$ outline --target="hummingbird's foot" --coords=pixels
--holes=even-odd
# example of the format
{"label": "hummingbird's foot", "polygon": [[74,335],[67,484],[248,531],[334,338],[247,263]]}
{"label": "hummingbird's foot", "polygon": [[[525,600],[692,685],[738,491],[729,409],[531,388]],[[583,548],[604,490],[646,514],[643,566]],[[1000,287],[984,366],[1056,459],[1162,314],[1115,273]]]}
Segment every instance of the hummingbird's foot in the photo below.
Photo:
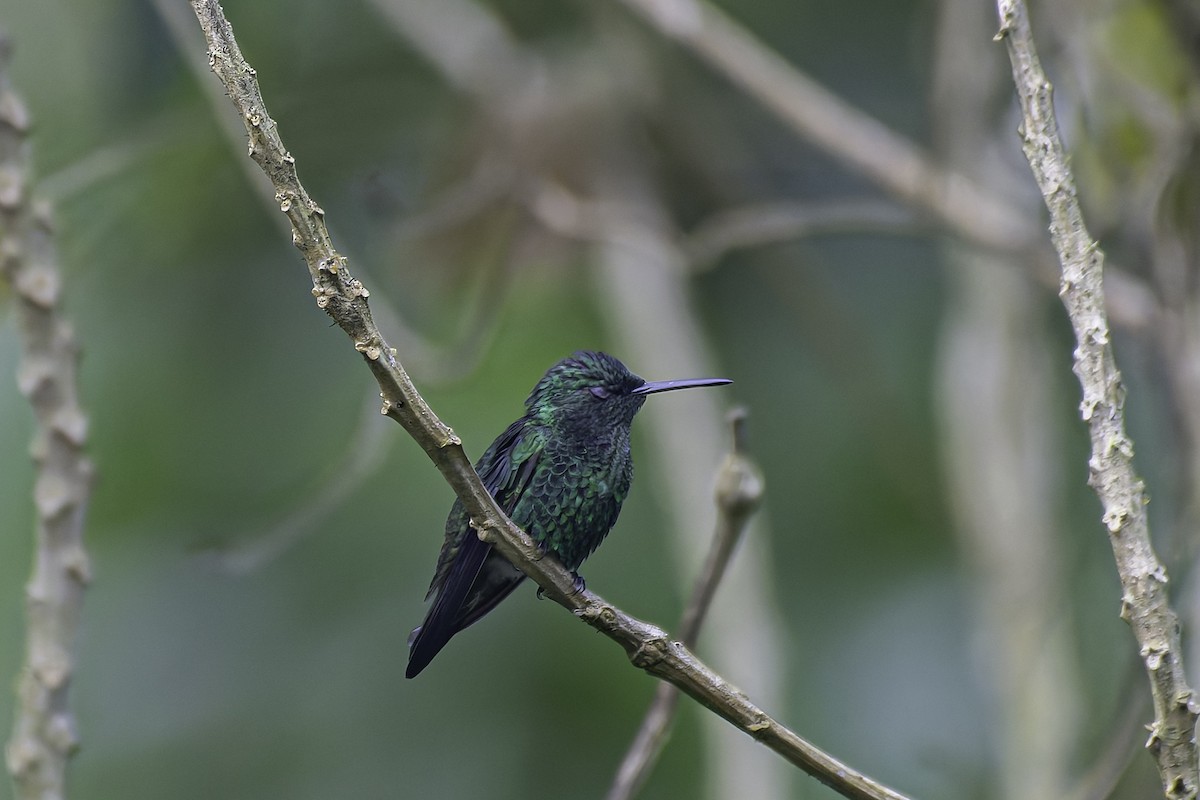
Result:
{"label": "hummingbird's foot", "polygon": [[[573,584],[573,593],[576,594],[582,593],[586,588],[586,583],[583,577],[577,573],[572,572]],[[538,600],[544,599],[545,589],[539,586],[536,593],[536,596]]]}

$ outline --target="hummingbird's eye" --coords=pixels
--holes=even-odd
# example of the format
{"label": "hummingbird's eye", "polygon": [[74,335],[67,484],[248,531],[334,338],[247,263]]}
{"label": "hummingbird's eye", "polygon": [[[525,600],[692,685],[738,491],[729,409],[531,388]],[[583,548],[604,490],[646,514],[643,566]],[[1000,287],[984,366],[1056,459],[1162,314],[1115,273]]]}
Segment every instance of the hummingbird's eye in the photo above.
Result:
{"label": "hummingbird's eye", "polygon": [[604,386],[593,386],[589,388],[589,390],[593,396],[599,399],[605,399],[609,397],[609,392]]}

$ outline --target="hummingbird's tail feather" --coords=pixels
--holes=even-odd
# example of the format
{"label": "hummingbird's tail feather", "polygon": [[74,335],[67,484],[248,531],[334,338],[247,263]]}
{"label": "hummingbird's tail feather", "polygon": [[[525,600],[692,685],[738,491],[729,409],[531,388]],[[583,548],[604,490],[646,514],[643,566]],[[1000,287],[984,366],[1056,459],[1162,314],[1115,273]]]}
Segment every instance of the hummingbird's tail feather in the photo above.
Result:
{"label": "hummingbird's tail feather", "polygon": [[406,671],[406,678],[413,678],[423,670],[458,631],[465,627],[459,622],[460,610],[491,548],[472,534],[468,534],[445,582],[433,603],[422,625],[415,629],[410,636],[410,655]]}
{"label": "hummingbird's tail feather", "polygon": [[472,535],[464,545],[462,551],[422,625],[413,630],[409,638],[410,657],[405,677],[413,677],[429,664],[454,635],[473,624],[491,611],[515,589],[527,577],[504,557]]}
{"label": "hummingbird's tail feather", "polygon": [[458,617],[455,622],[458,630],[462,630],[473,624],[489,613],[515,589],[526,577],[503,556],[493,551],[485,561],[484,565],[476,579],[471,594],[460,608]]}
{"label": "hummingbird's tail feather", "polygon": [[434,638],[423,636],[428,629],[428,624],[415,627],[410,635],[410,656],[405,674],[405,678],[414,678],[425,668],[452,637],[454,633],[445,633],[438,631],[438,635]]}

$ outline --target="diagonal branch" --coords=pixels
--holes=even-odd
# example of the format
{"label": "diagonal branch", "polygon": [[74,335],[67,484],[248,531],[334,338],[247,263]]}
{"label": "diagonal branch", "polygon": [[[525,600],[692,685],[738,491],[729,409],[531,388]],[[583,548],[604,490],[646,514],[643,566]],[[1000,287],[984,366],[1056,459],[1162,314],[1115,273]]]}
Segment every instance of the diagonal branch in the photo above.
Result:
{"label": "diagonal branch", "polygon": [[848,798],[904,800],[903,796],[850,769],[778,723],[661,629],[631,617],[593,593],[574,591],[574,577],[555,560],[544,556],[533,541],[501,512],[474,472],[457,437],[425,403],[373,321],[367,304],[368,291],[349,271],[345,258],[334,249],[324,222],[324,214],[299,183],[293,158],[285,149],[261,96],[254,70],[244,61],[218,0],[190,0],[208,43],[209,65],[222,83],[248,131],[251,157],[263,169],[275,188],[277,202],[292,224],[294,242],[308,265],[317,304],[349,335],[379,383],[383,399],[383,413],[400,423],[432,460],[468,510],[480,535],[540,586],[546,595],[622,646],[635,666],[671,683],[732,724]]}
{"label": "diagonal branch", "polygon": [[1103,254],[1085,226],[1069,164],[1054,112],[1051,86],[1038,61],[1026,8],[1022,0],[997,0],[1001,27],[997,35],[1007,46],[1023,117],[1020,133],[1026,155],[1050,213],[1050,233],[1062,267],[1061,296],[1076,334],[1075,371],[1082,388],[1081,414],[1089,429],[1092,447],[1089,482],[1100,499],[1123,591],[1121,616],[1131,625],[1150,681],[1155,717],[1146,746],[1157,760],[1166,798],[1196,798],[1200,789],[1195,731],[1200,709],[1185,676],[1178,621],[1169,604],[1166,570],[1151,546],[1143,484],[1133,469],[1133,442],[1126,433],[1123,418],[1124,390],[1113,352],[1104,302]]}
{"label": "diagonal branch", "polygon": [[33,408],[37,425],[31,450],[38,469],[33,495],[37,514],[33,572],[26,587],[27,639],[25,658],[17,687],[18,698],[13,731],[5,755],[18,800],[63,800],[65,792],[67,762],[79,745],[73,716],[68,705],[68,690],[74,671],[74,645],[82,609],[83,594],[92,572],[83,541],[85,516],[93,468],[83,453],[88,424],[77,393],[77,349],[72,330],[61,311],[61,283],[48,209],[33,202],[28,179],[29,161],[25,136],[29,126],[28,112],[11,87],[7,73],[8,43],[0,40],[0,277],[12,285],[21,350],[17,384]]}

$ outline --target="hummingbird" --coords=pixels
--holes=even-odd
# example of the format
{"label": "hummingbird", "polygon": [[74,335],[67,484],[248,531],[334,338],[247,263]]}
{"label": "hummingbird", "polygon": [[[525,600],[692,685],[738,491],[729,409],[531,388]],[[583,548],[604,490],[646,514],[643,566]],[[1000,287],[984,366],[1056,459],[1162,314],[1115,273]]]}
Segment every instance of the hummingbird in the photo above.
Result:
{"label": "hummingbird", "polygon": [[[553,365],[537,383],[525,403],[525,414],[509,426],[487,449],[475,464],[476,472],[501,509],[545,551],[553,555],[574,575],[577,591],[585,587],[577,569],[609,533],[630,490],[633,468],[630,450],[631,421],[651,394],[688,388],[731,384],[729,379],[713,378],[647,382],[626,368],[618,359],[606,353],[580,350]],[[435,597],[422,624],[411,633],[406,678],[413,678],[423,670],[454,635],[479,620],[506,598],[527,576],[476,535],[462,502],[456,499],[447,518],[444,541],[426,598]]]}

